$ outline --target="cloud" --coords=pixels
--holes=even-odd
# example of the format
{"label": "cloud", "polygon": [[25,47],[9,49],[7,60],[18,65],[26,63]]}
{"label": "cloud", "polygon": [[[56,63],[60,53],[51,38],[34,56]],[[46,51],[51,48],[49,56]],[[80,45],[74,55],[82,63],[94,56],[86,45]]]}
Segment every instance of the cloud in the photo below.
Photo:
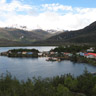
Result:
{"label": "cloud", "polygon": [[1,0],[0,3],[5,3],[7,1],[5,0]]}
{"label": "cloud", "polygon": [[66,6],[56,3],[57,4],[54,3],[52,4],[43,4],[42,7],[46,10],[53,11],[64,10],[62,11],[67,10],[72,11],[72,7],[70,6]]}
{"label": "cloud", "polygon": [[26,4],[24,4],[17,0],[13,0],[9,3],[6,3],[6,0],[1,0],[0,3],[0,26],[2,27],[11,26],[16,24],[24,26],[28,26],[26,27],[31,30],[32,29],[40,28],[45,29],[56,29],[73,30],[80,29],[86,26],[96,20],[96,8],[83,8],[77,7],[67,6],[60,4],[45,4],[38,6]]}
{"label": "cloud", "polygon": [[20,4],[22,3],[16,0],[14,0],[10,3],[6,3],[6,0],[1,0],[0,3],[0,11],[6,12],[10,12],[15,11],[13,12],[18,11],[24,11],[32,9],[32,7],[28,5],[26,5]]}

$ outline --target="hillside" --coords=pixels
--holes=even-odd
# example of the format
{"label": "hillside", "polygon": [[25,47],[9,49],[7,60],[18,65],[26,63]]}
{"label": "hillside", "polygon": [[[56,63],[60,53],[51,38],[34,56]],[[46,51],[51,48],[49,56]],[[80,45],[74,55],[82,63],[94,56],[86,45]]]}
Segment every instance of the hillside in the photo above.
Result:
{"label": "hillside", "polygon": [[12,46],[17,45],[31,44],[33,42],[37,41],[44,40],[51,36],[52,35],[47,32],[39,29],[37,30],[30,31],[26,31],[18,29],[12,28],[0,28],[0,46],[5,46],[7,43],[7,47],[9,45],[14,45]]}
{"label": "hillside", "polygon": [[70,44],[95,44],[96,42],[96,22],[93,22],[93,23],[86,27],[82,29],[73,31],[66,31],[60,32],[60,34],[57,33],[53,34],[52,34],[47,31],[46,31],[39,29],[30,31],[26,31],[18,29],[12,28],[0,28],[0,46],[15,46],[30,45],[55,45]]}
{"label": "hillside", "polygon": [[58,45],[62,44],[69,43],[77,43],[81,44],[79,43],[91,44],[95,44],[96,42],[96,22],[93,22],[93,23],[83,29],[78,30],[74,31],[70,31],[64,32],[60,34],[53,36],[44,41],[40,42],[43,44],[46,44],[44,43],[49,44],[49,43],[52,44],[58,44],[56,45],[60,44]]}
{"label": "hillside", "polygon": [[[52,34],[47,31],[45,31],[41,29],[38,29],[30,31],[31,32],[38,35],[39,38],[40,36],[41,40],[42,40],[46,39],[54,35],[52,35]],[[42,38],[42,37],[43,37],[44,38]]]}

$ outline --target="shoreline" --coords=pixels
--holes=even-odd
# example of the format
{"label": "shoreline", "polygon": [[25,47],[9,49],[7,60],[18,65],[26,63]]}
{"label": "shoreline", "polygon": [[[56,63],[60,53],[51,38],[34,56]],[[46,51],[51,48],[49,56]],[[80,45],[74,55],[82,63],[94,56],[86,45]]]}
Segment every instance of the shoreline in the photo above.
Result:
{"label": "shoreline", "polygon": [[[85,57],[84,53],[81,52],[83,51],[79,51],[79,54],[77,50],[84,50],[88,50],[87,46],[80,47],[82,48],[80,49],[79,46],[68,46],[66,47],[58,47],[49,51],[45,51],[44,53],[44,51],[40,52],[39,50],[34,48],[32,49],[28,49],[24,48],[26,49],[21,48],[15,49],[11,49],[5,52],[1,52],[0,55],[2,56],[13,57],[22,58],[20,57],[34,58],[34,57],[37,58],[42,57],[46,57],[49,58],[45,60],[48,61],[58,61],[69,60],[73,62],[82,63],[88,63],[88,64],[96,66],[96,58],[89,58]],[[73,50],[74,48],[75,52],[73,54]],[[29,47],[31,46],[26,46]],[[35,45],[34,47],[36,47]],[[51,47],[53,47],[52,45]],[[81,56],[82,55],[84,56]]]}

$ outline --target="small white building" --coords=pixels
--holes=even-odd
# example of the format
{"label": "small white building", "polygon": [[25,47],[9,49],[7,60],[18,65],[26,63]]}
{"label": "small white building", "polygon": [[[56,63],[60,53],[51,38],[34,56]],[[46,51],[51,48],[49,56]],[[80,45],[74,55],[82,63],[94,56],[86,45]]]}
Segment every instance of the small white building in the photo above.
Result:
{"label": "small white building", "polygon": [[88,49],[87,48],[87,52],[94,52],[94,49],[92,48]]}
{"label": "small white building", "polygon": [[27,54],[27,52],[22,52],[23,55]]}
{"label": "small white building", "polygon": [[38,53],[38,56],[42,56],[44,54],[42,53]]}
{"label": "small white building", "polygon": [[54,55],[56,53],[54,52],[50,52],[51,55]]}

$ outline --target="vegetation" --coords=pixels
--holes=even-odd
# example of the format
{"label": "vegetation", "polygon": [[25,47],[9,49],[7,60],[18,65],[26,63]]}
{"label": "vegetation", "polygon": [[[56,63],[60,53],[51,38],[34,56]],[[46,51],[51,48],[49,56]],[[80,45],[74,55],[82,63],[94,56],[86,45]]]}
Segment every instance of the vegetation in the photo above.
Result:
{"label": "vegetation", "polygon": [[11,51],[12,53],[23,52],[34,52],[38,53],[39,51],[36,49],[11,49],[13,50],[8,50]]}
{"label": "vegetation", "polygon": [[85,63],[90,64],[96,66],[96,59],[92,58],[88,58],[80,56],[74,55],[69,59],[74,62]]}
{"label": "vegetation", "polygon": [[[6,53],[8,53],[8,57],[38,57],[38,55],[39,51],[35,49],[12,49],[14,50],[10,50]],[[25,54],[22,53],[25,52]],[[29,53],[29,54],[28,55],[28,53]],[[31,53],[31,54],[30,55],[30,53]]]}
{"label": "vegetation", "polygon": [[34,77],[31,81],[31,79],[28,79],[26,82],[17,80],[16,78],[12,78],[12,76],[8,72],[6,76],[1,75],[0,80],[0,96],[96,96],[96,76],[91,75],[93,74],[88,73],[86,69],[85,69],[84,73],[82,73],[84,74],[77,77],[73,77],[73,76],[69,74],[60,76],[57,76],[52,78],[48,78],[42,79],[41,77],[37,78]]}
{"label": "vegetation", "polygon": [[70,45],[72,46],[67,47],[69,46],[64,46],[66,47],[62,46],[57,47],[54,49],[50,51],[59,52],[67,52],[74,53],[82,51],[86,51],[89,47],[90,46],[80,46]]}

